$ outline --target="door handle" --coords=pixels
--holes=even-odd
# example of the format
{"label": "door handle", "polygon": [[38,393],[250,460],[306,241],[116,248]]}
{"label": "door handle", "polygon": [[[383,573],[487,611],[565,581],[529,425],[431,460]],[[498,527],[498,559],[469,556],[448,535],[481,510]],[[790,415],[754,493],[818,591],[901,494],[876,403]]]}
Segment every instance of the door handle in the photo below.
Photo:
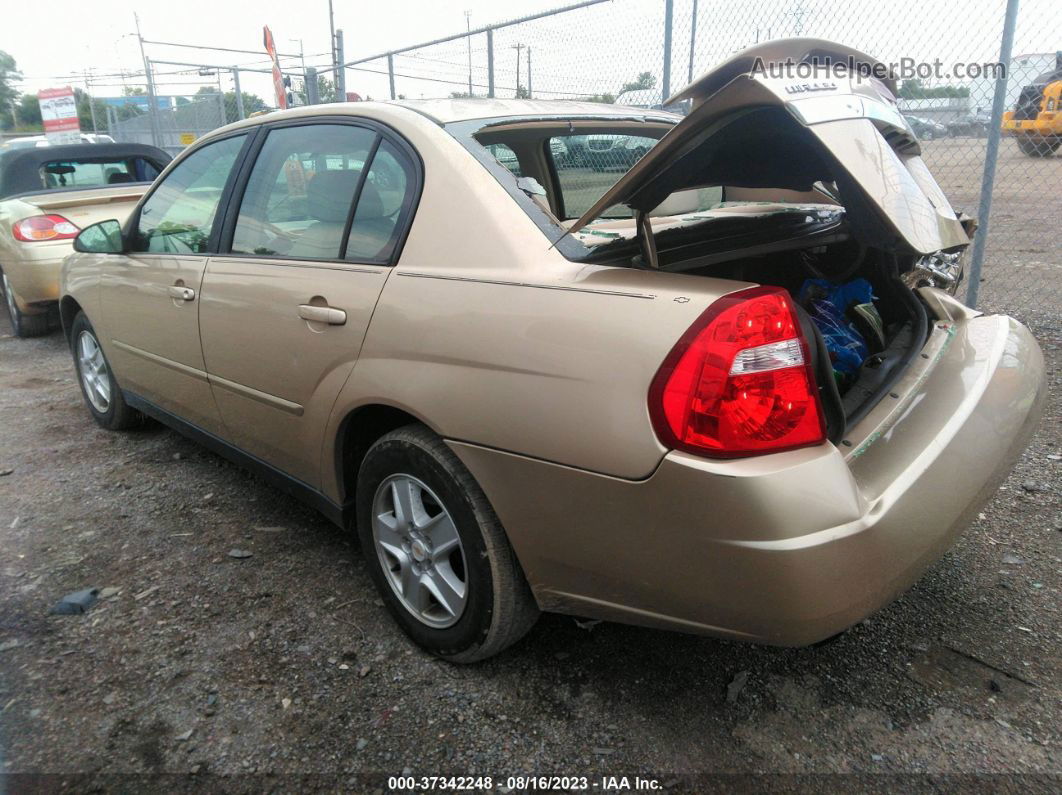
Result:
{"label": "door handle", "polygon": [[341,309],[325,306],[319,306],[304,304],[298,306],[298,316],[304,320],[332,325],[345,325],[347,317],[345,311]]}
{"label": "door handle", "polygon": [[168,293],[171,298],[187,301],[192,301],[195,297],[195,292],[193,289],[186,287],[174,285],[168,288]]}

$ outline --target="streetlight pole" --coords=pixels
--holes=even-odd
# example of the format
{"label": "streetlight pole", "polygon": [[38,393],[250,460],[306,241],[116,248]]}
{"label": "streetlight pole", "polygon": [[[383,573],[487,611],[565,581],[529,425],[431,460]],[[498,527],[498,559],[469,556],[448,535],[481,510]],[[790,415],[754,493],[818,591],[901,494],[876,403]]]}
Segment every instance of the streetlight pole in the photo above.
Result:
{"label": "streetlight pole", "polygon": [[146,54],[140,28],[138,15],[134,12],[134,17],[136,28],[136,32],[145,69],[146,86],[148,91],[149,109],[149,115],[152,137],[152,143],[156,146],[160,146],[161,133],[158,116],[158,109],[151,64]]}
{"label": "streetlight pole", "polygon": [[464,14],[466,18],[466,29],[468,32],[466,39],[467,43],[468,61],[468,89],[469,97],[473,97],[472,68],[472,58],[471,39],[470,24],[471,10],[465,10]]}

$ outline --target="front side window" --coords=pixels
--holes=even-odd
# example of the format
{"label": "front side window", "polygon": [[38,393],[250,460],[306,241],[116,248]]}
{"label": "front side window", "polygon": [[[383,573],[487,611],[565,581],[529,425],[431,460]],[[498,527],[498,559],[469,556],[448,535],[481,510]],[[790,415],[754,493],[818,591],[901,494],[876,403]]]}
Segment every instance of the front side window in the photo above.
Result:
{"label": "front side window", "polygon": [[42,164],[39,170],[42,189],[58,189],[101,186],[133,182],[151,182],[161,173],[157,165],[141,157],[102,159],[98,158],[54,160]]}
{"label": "front side window", "polygon": [[239,135],[209,144],[195,151],[175,166],[142,206],[133,245],[133,251],[178,254],[194,254],[205,253],[218,206],[231,171],[246,137]]}
{"label": "front side window", "polygon": [[270,131],[252,170],[241,204],[233,238],[232,252],[294,258],[339,259],[344,246],[344,235],[355,196],[362,184],[367,162],[377,143],[377,133],[366,128],[339,124],[316,124],[275,129]]}

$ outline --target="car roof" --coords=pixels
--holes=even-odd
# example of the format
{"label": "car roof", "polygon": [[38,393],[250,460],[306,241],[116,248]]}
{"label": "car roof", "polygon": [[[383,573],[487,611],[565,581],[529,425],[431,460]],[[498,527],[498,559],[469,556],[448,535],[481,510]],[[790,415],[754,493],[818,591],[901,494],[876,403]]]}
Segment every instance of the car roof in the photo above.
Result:
{"label": "car roof", "polygon": [[12,149],[0,153],[0,197],[6,197],[39,189],[40,185],[38,169],[47,162],[59,160],[97,160],[103,158],[143,157],[154,162],[161,169],[173,159],[165,150],[149,145],[133,143],[80,143],[78,144]]}
{"label": "car roof", "polygon": [[627,118],[634,116],[650,116],[678,120],[678,116],[667,112],[593,102],[561,100],[464,98],[448,99],[399,100],[394,103],[418,112],[442,124],[479,119],[510,117],[604,117]]}
{"label": "car roof", "polygon": [[673,124],[681,120],[681,116],[670,112],[596,103],[563,100],[464,99],[373,101],[319,104],[273,111],[228,124],[211,131],[197,141],[197,145],[234,133],[247,131],[261,125],[331,116],[344,116],[382,120],[393,119],[396,112],[414,114],[440,126],[456,123],[503,119],[507,121],[584,119],[648,120]]}

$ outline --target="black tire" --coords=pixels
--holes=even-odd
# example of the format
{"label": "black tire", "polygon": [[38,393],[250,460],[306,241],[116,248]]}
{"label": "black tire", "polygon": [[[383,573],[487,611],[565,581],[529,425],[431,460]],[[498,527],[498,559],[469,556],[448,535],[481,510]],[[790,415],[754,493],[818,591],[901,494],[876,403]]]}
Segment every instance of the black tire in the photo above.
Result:
{"label": "black tire", "polygon": [[21,338],[37,337],[47,334],[50,330],[49,313],[45,311],[38,314],[27,314],[21,311],[18,307],[6,275],[0,279],[0,288],[4,294],[5,302],[12,326],[14,336]]}
{"label": "black tire", "polygon": [[[139,427],[144,424],[145,418],[140,412],[128,406],[114,377],[110,365],[107,361],[94,330],[84,312],[79,312],[72,323],[70,341],[76,375],[86,406],[97,423],[108,430],[124,430]],[[82,337],[87,335],[94,343],[104,366],[104,371],[98,375],[100,379],[105,377],[110,389],[105,407],[100,406],[99,395],[95,402],[90,396],[79,357],[80,346],[82,342]]]}
{"label": "black tire", "polygon": [[[360,467],[357,483],[356,523],[361,545],[374,583],[392,616],[415,643],[434,655],[455,663],[471,663],[493,656],[520,639],[537,620],[538,609],[519,564],[494,511],[477,482],[441,438],[422,425],[408,425],[385,435],[370,448]],[[429,626],[399,599],[385,555],[377,546],[373,523],[374,504],[379,489],[384,496],[392,478],[411,477],[428,488],[427,495],[439,499],[435,507],[448,513],[460,539],[460,566],[464,581],[465,602],[456,622],[444,627]],[[413,566],[412,551],[405,563]]]}
{"label": "black tire", "polygon": [[1061,141],[1028,136],[1020,136],[1016,139],[1020,150],[1025,156],[1042,158],[1051,157],[1059,147]]}

